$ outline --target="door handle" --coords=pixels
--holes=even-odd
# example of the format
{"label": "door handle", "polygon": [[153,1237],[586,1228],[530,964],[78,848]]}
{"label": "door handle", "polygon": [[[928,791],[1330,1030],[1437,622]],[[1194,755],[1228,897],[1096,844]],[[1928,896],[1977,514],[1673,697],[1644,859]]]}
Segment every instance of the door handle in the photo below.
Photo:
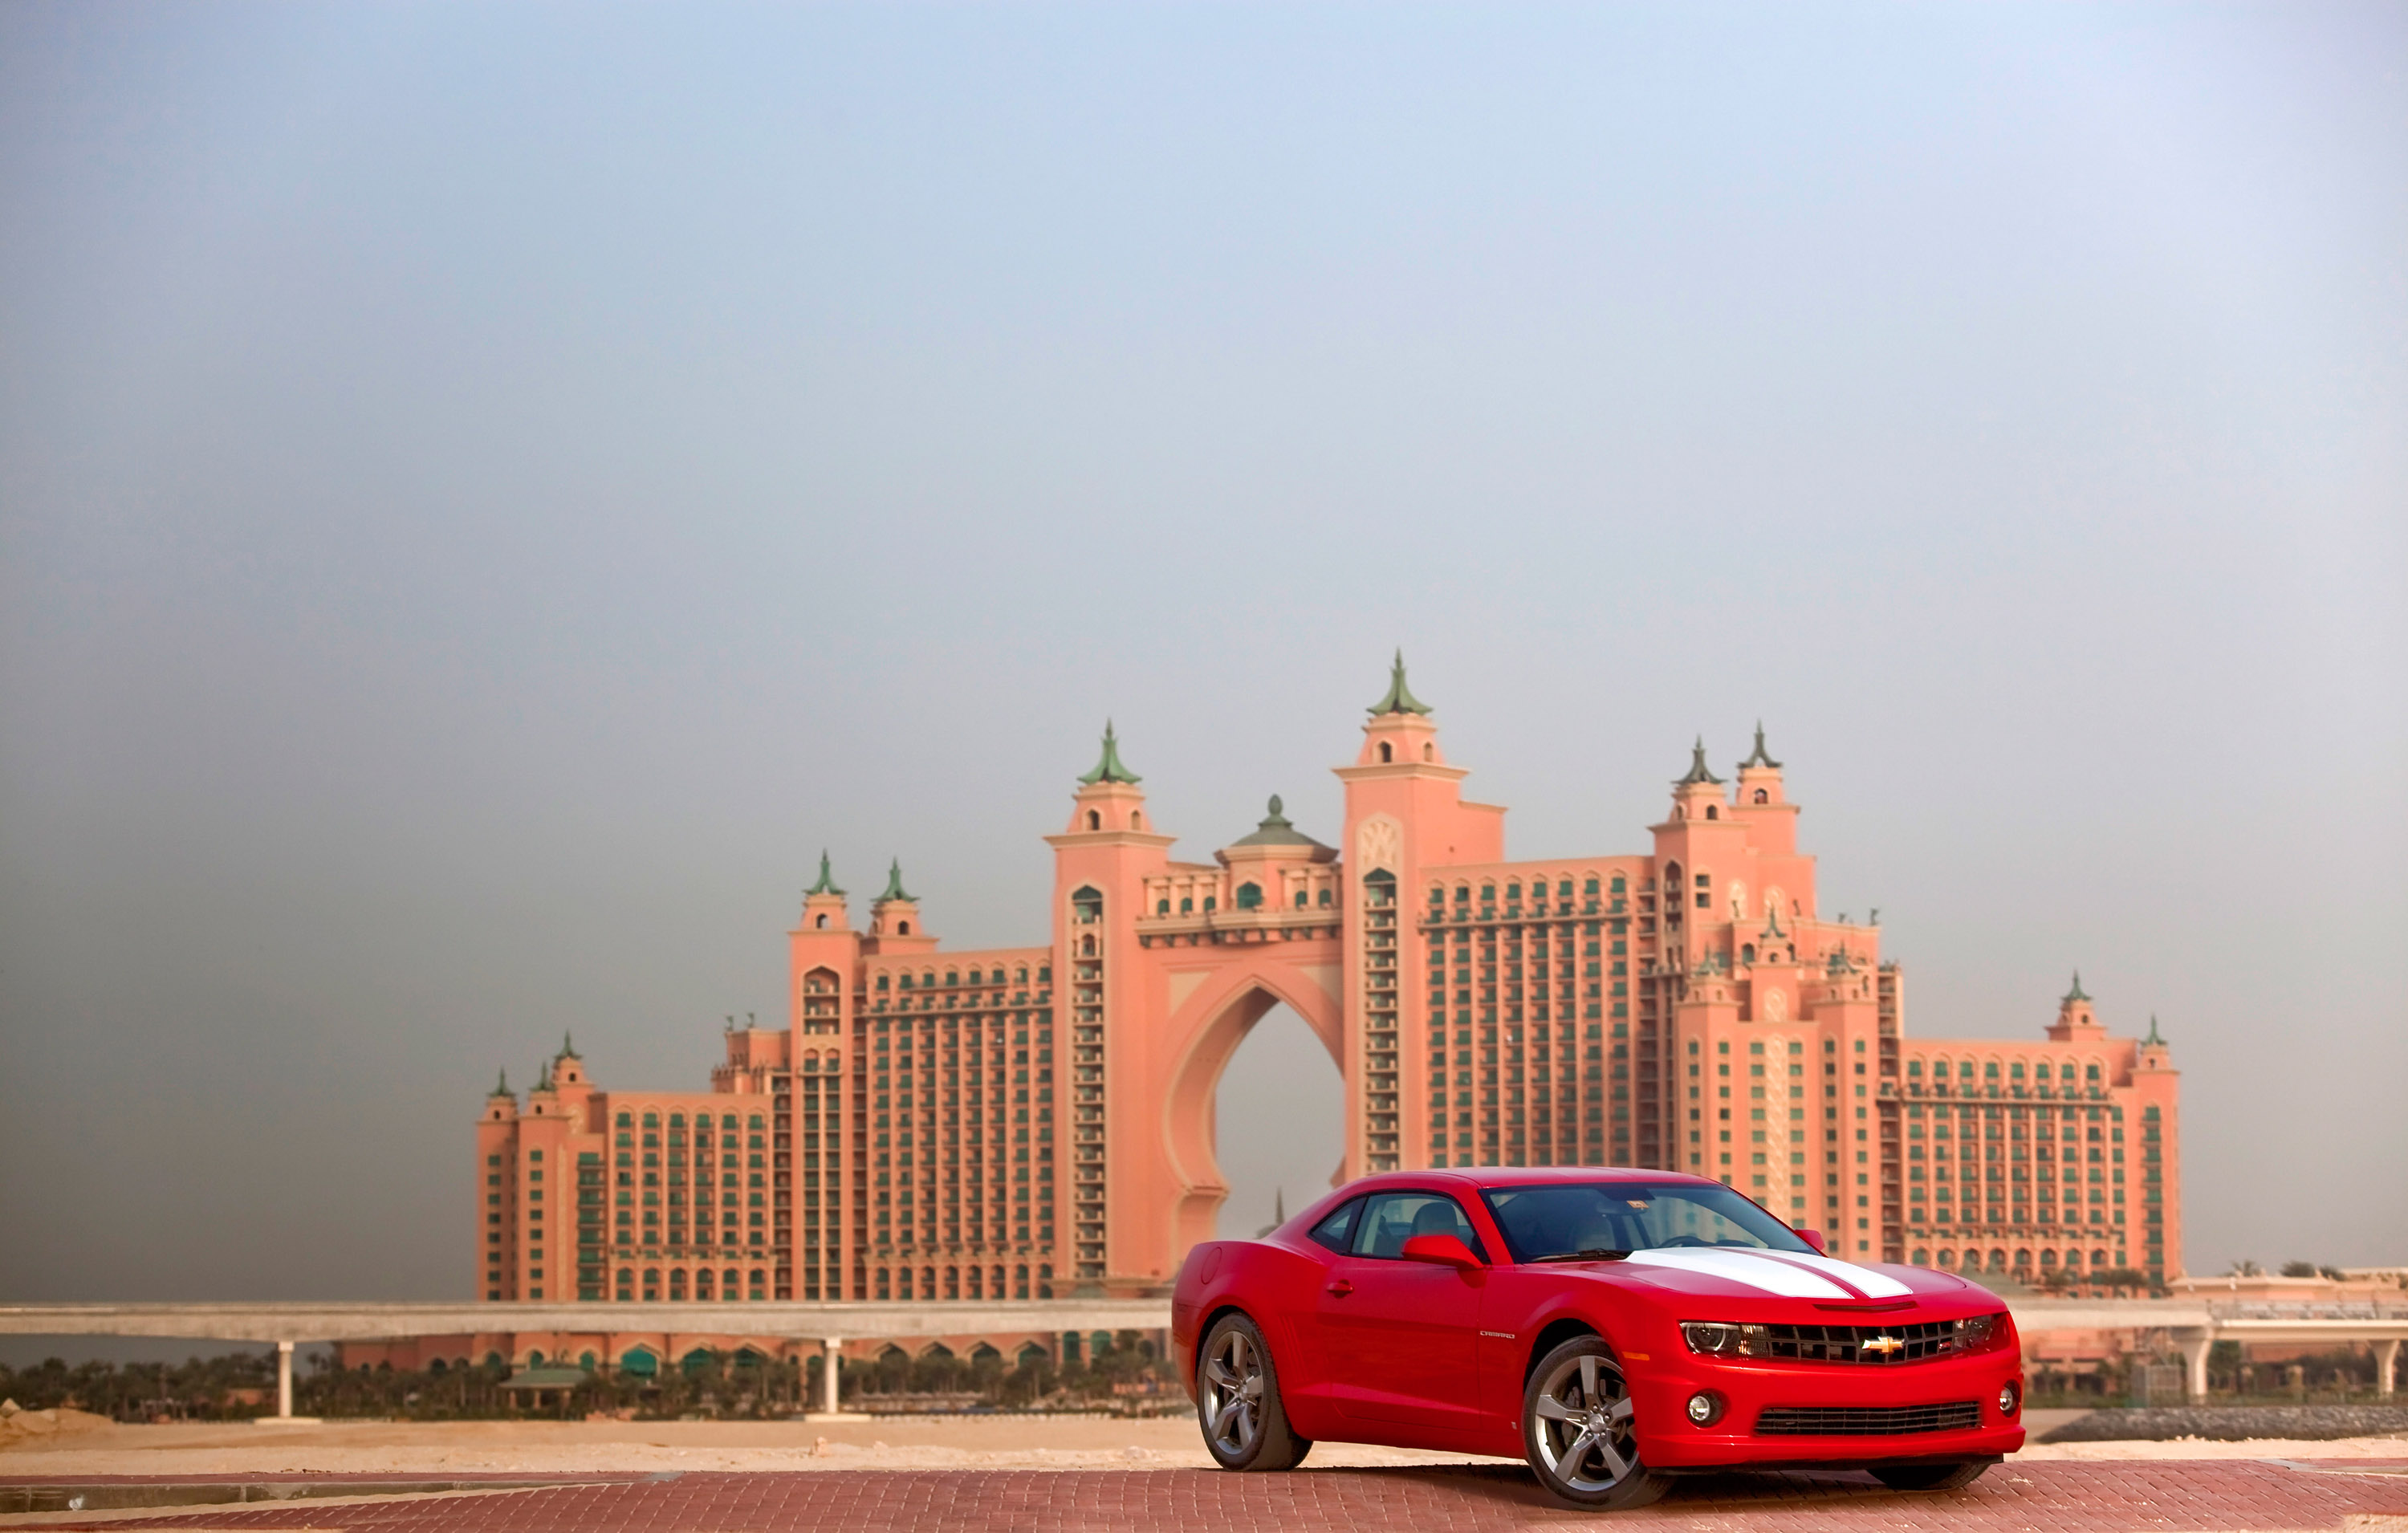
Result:
{"label": "door handle", "polygon": [[1352,1293],[1354,1287],[1349,1280],[1340,1277],[1328,1283],[1326,1291],[1334,1296],[1342,1297]]}

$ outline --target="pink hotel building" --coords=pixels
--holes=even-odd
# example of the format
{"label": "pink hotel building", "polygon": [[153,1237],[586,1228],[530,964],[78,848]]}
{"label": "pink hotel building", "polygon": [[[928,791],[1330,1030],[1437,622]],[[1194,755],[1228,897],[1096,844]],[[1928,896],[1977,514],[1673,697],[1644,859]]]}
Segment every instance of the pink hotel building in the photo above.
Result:
{"label": "pink hotel building", "polygon": [[1471,802],[1399,660],[1341,779],[1345,816],[1334,847],[1298,831],[1280,810],[1205,861],[1176,860],[1111,731],[1054,836],[1055,873],[1041,945],[946,952],[895,870],[859,926],[824,858],[790,936],[789,1024],[730,1031],[708,1092],[605,1089],[566,1046],[524,1100],[497,1088],[477,1128],[476,1289],[491,1300],[990,1299],[1162,1293],[1226,1195],[1214,1147],[1214,1084],[1246,1031],[1276,1003],[1292,1007],[1328,1049],[1345,1082],[1345,1176],[1405,1167],[1594,1164],[1670,1168],[1720,1178],[1850,1257],[2021,1273],[2134,1267],[2161,1282],[2182,1272],[2177,1077],[2161,1039],[2111,1036],[2077,981],[2041,1036],[2010,1041],[1909,1039],[1904,976],[1871,924],[1825,916],[1782,774],[1762,738],[1726,783],[1698,747],[1644,852],[1507,860],[1503,807]]}

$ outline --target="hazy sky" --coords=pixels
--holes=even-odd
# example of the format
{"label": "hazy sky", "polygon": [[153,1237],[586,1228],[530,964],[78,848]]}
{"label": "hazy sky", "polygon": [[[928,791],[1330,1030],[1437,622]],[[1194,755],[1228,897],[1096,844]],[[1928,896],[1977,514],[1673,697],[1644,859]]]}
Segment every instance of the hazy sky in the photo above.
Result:
{"label": "hazy sky", "polygon": [[[1327,840],[1361,718],[1399,643],[1475,797],[1510,804],[1512,854],[1641,851],[1698,732],[1725,768],[1765,720],[1835,913],[1879,905],[1917,1035],[2038,1036],[2075,965],[2118,1032],[2159,1016],[2184,1076],[2188,1262],[2408,1260],[2408,9],[2253,7],[790,8],[10,5],[0,9],[0,1298],[459,1296],[471,1281],[472,1119],[499,1065],[523,1085],[566,1028],[603,1083],[701,1087],[729,1012],[783,1020],[781,941],[824,845],[858,896],[897,854],[934,929],[960,945],[1040,940],[1049,850],[1107,714],[1186,857],[1250,830],[1268,793]],[[1337,1078],[1289,1017],[1240,1053],[1221,1105],[1243,1231],[1327,1178]]]}

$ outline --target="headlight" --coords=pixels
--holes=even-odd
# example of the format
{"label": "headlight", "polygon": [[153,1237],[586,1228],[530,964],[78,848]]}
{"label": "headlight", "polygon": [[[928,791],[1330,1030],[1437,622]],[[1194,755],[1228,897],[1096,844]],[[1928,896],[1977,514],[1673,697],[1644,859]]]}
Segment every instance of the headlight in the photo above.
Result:
{"label": "headlight", "polygon": [[1759,1357],[1768,1354],[1768,1331],[1766,1325],[1707,1322],[1684,1322],[1680,1325],[1684,1340],[1693,1353],[1715,1356]]}
{"label": "headlight", "polygon": [[1954,1322],[1953,1349],[1963,1354],[1978,1351],[1988,1345],[1995,1335],[2002,1316],[1993,1314],[1960,1319]]}

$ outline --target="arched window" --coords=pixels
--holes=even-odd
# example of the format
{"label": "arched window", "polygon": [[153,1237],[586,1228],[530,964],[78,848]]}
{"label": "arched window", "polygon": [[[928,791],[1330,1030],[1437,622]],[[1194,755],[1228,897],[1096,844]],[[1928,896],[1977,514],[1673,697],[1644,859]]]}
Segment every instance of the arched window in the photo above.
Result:
{"label": "arched window", "polygon": [[1025,985],[1027,981],[1027,967],[1024,965],[1018,967],[1015,970],[1015,984]]}
{"label": "arched window", "polygon": [[1071,895],[1076,922],[1082,924],[1095,924],[1100,920],[1103,899],[1101,894],[1091,886],[1082,886]]}
{"label": "arched window", "polygon": [[1236,902],[1238,910],[1244,910],[1258,909],[1262,905],[1263,893],[1259,883],[1249,881],[1240,884],[1236,893]]}
{"label": "arched window", "polygon": [[1086,813],[1087,829],[1091,831],[1098,831],[1101,827],[1101,815],[1099,810],[1090,809]]}
{"label": "arched window", "polygon": [[1180,913],[1183,915],[1193,913],[1194,902],[1192,896],[1182,896],[1179,903]]}
{"label": "arched window", "polygon": [[1095,956],[1096,953],[1096,938],[1091,934],[1082,936],[1081,953],[1082,956]]}
{"label": "arched window", "polygon": [[897,934],[901,936],[910,936],[911,929],[910,920],[898,921]]}
{"label": "arched window", "polygon": [[1131,810],[1129,829],[1134,830],[1141,829],[1141,815],[1139,811]]}
{"label": "arched window", "polygon": [[1754,791],[1753,802],[1757,805],[1764,805],[1769,803],[1769,795],[1767,790],[1760,788]]}
{"label": "arched window", "polygon": [[823,930],[828,926],[828,917],[824,912],[815,917],[815,926]]}
{"label": "arched window", "polygon": [[1718,806],[1711,804],[1707,806],[1705,817],[1711,821],[1718,819]]}
{"label": "arched window", "polygon": [[1383,741],[1379,746],[1379,758],[1382,764],[1388,764],[1393,762],[1393,748],[1391,743]]}
{"label": "arched window", "polygon": [[1301,910],[1308,908],[1309,898],[1307,890],[1300,888],[1296,891],[1294,902],[1295,908]]}
{"label": "arched window", "polygon": [[1170,912],[1170,902],[1167,897],[1157,900],[1157,916],[1168,916]]}
{"label": "arched window", "polygon": [[1422,759],[1426,762],[1435,762],[1434,745],[1426,742],[1422,749]]}

